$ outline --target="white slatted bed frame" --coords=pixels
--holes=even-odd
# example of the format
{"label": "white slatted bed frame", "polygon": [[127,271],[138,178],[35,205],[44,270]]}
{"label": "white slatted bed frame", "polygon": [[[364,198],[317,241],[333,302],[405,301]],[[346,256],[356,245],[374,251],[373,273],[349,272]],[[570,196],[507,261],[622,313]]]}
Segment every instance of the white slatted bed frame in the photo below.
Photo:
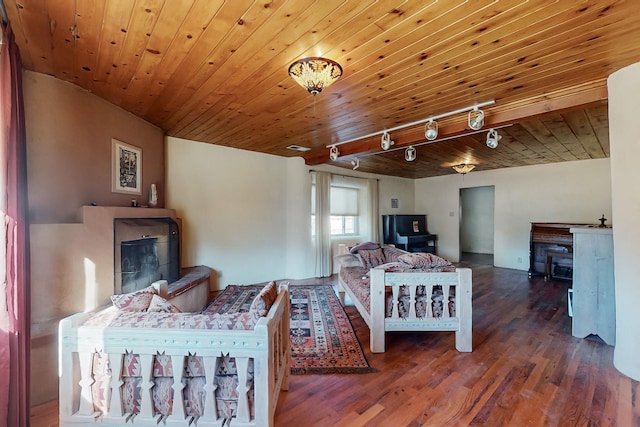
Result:
{"label": "white slatted bed frame", "polygon": [[[457,350],[461,352],[472,352],[472,274],[469,268],[457,268],[455,272],[387,272],[380,268],[372,268],[370,272],[370,301],[371,313],[366,309],[346,283],[339,279],[339,291],[347,293],[364,320],[370,329],[370,348],[372,353],[380,353],[385,351],[385,333],[395,331],[455,331],[455,345]],[[441,317],[434,317],[429,303],[426,317],[417,317],[415,307],[417,286],[425,286],[425,295],[431,295],[435,285],[440,285],[444,294],[443,303],[443,313]],[[401,318],[398,312],[398,299],[400,285],[409,287],[410,309],[407,317]],[[393,308],[391,317],[386,317],[386,287],[391,290]],[[448,307],[448,297],[453,291],[455,287],[455,316],[450,315]]]}
{"label": "white slatted bed frame", "polygon": [[[155,426],[159,425],[178,426],[196,425],[200,427],[223,425],[224,419],[218,418],[216,408],[214,374],[217,358],[227,354],[235,359],[238,371],[238,403],[237,416],[231,420],[231,427],[250,427],[273,426],[273,419],[280,390],[288,390],[290,350],[289,339],[289,300],[287,286],[281,285],[277,299],[266,317],[260,319],[254,330],[236,330],[144,328],[101,328],[81,326],[89,314],[83,313],[73,315],[62,320],[59,327],[59,403],[59,426],[123,426],[128,425]],[[137,353],[142,366],[142,399],[140,413],[136,415],[125,413],[120,388],[124,384],[120,375],[112,375],[110,382],[110,404],[107,413],[95,413],[91,392],[93,356],[95,352],[107,353],[112,373],[121,372],[124,351]],[[187,356],[194,354],[203,357],[206,375],[204,415],[198,418],[187,416],[183,399],[183,369]],[[151,389],[154,385],[152,374],[153,359],[156,354],[170,355],[174,368],[172,413],[168,416],[154,414]],[[247,395],[247,374],[250,358],[254,364],[254,409],[250,410],[250,402]]]}

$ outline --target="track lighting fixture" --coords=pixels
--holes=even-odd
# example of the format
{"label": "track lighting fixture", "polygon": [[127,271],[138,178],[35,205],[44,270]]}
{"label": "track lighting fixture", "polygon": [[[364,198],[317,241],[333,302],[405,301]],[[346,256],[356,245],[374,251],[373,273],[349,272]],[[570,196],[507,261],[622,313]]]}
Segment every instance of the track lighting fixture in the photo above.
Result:
{"label": "track lighting fixture", "polygon": [[384,132],[382,135],[381,140],[381,148],[386,151],[387,150],[393,145],[394,145],[394,140],[393,142],[390,138],[390,134],[388,132]]}
{"label": "track lighting fixture", "polygon": [[357,157],[352,160],[351,161],[351,165],[353,166],[353,170],[355,170],[359,168],[360,164],[359,157],[358,159]]}
{"label": "track lighting fixture", "polygon": [[333,161],[337,160],[340,154],[337,145],[336,147],[335,145],[331,147],[330,152],[330,159]]}
{"label": "track lighting fixture", "polygon": [[427,140],[431,141],[436,139],[438,135],[438,124],[435,120],[430,120],[426,123],[425,128],[425,136]]}
{"label": "track lighting fixture", "polygon": [[498,132],[494,129],[490,129],[488,133],[487,132],[486,144],[488,148],[495,149],[498,145],[498,143],[502,136],[498,134]]}
{"label": "track lighting fixture", "polygon": [[405,153],[405,160],[409,162],[411,162],[415,160],[416,158],[416,149],[412,146],[410,146],[406,148]]}
{"label": "track lighting fixture", "polygon": [[476,130],[481,129],[484,124],[484,112],[477,107],[474,107],[473,111],[469,111],[468,118],[468,124],[471,129]]}

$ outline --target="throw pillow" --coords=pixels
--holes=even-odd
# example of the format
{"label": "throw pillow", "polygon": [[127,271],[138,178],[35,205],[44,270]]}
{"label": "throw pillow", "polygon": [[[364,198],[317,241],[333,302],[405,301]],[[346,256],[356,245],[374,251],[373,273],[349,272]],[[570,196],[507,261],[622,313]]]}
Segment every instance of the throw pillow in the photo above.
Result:
{"label": "throw pillow", "polygon": [[140,290],[125,294],[120,294],[111,296],[111,299],[114,306],[120,310],[125,311],[132,311],[136,312],[141,311],[145,311],[149,306],[154,295],[156,295],[155,289],[151,286]]}
{"label": "throw pillow", "polygon": [[179,313],[181,312],[178,308],[168,301],[158,295],[153,295],[152,299],[147,309],[148,312],[154,312],[175,313]]}
{"label": "throw pillow", "polygon": [[382,247],[387,262],[396,262],[400,256],[406,254],[407,252],[396,247],[388,245],[386,245]]}
{"label": "throw pillow", "polygon": [[275,301],[277,297],[278,293],[276,283],[275,281],[271,281],[258,293],[252,303],[249,309],[250,312],[256,312],[260,316],[264,317],[268,315],[269,310]]}
{"label": "throw pillow", "polygon": [[379,243],[371,242],[363,242],[365,243],[360,243],[350,248],[350,253],[355,254],[359,252],[361,250],[372,250],[380,248],[380,244]]}
{"label": "throw pillow", "polygon": [[363,265],[367,270],[373,268],[386,262],[382,248],[377,249],[367,250],[359,250],[358,255],[360,256]]}
{"label": "throw pillow", "polygon": [[451,264],[448,260],[429,253],[408,253],[402,255],[398,257],[398,260],[412,267],[417,269],[424,268],[430,268],[450,266]]}

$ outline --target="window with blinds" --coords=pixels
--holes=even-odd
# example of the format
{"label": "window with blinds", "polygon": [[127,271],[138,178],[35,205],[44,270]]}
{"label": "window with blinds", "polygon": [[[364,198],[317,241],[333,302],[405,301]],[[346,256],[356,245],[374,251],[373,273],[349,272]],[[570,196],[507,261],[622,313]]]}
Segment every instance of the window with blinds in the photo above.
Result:
{"label": "window with blinds", "polygon": [[[348,187],[331,186],[330,193],[330,210],[331,216],[330,221],[331,235],[334,236],[358,235],[359,197],[359,189]],[[315,235],[315,184],[312,187],[312,216],[311,221],[312,235]]]}

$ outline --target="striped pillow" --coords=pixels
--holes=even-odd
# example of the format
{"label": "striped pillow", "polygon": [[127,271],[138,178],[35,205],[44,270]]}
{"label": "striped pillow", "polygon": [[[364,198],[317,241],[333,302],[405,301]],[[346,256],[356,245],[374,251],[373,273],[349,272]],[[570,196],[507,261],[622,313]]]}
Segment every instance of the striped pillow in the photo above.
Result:
{"label": "striped pillow", "polygon": [[278,293],[276,283],[275,281],[272,281],[264,287],[255,298],[252,303],[249,309],[250,312],[256,312],[260,316],[264,317],[268,315],[269,310],[275,301],[277,297]]}

